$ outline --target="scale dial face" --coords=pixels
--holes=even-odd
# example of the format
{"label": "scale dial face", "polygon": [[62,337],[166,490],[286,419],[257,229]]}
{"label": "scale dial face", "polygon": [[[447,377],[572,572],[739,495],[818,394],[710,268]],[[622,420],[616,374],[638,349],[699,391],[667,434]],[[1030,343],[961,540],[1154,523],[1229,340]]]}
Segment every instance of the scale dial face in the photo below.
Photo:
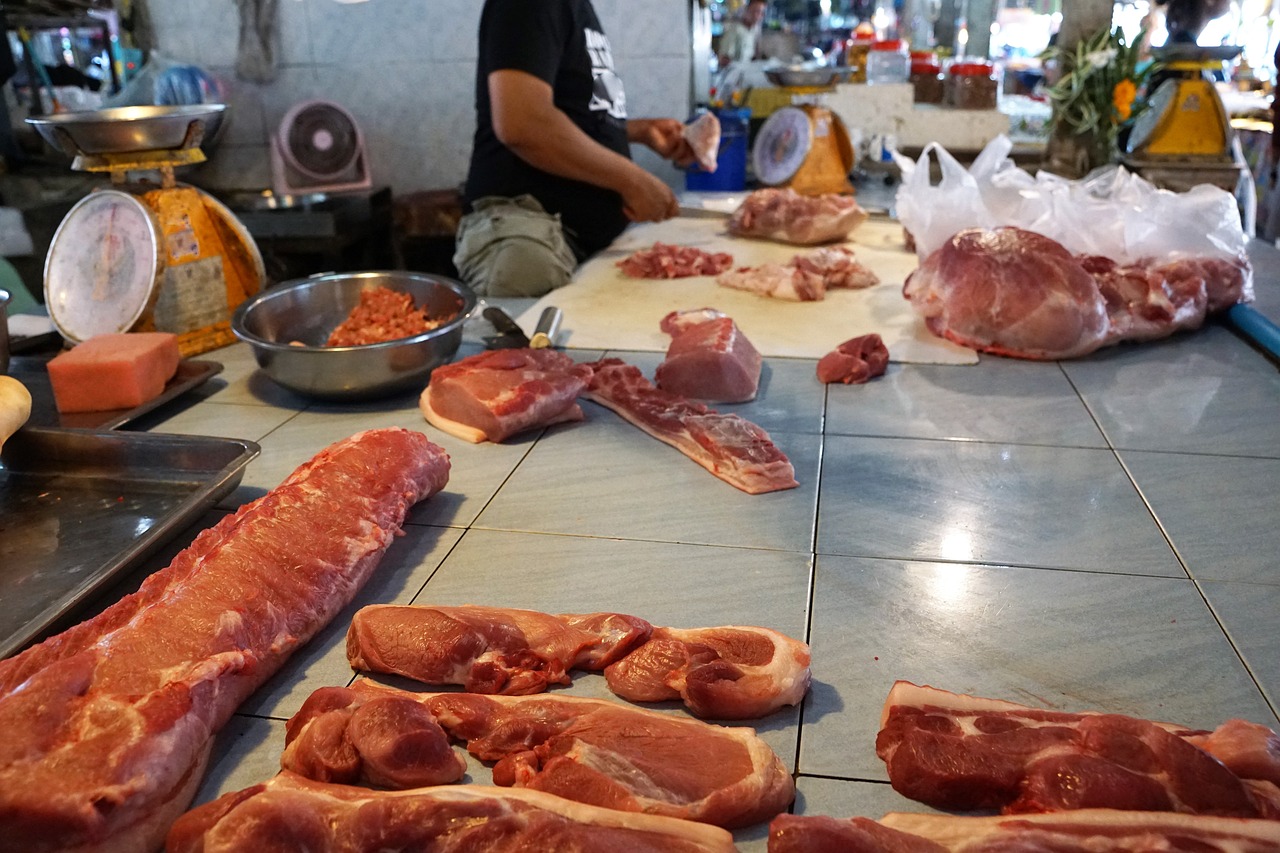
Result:
{"label": "scale dial face", "polygon": [[1178,89],[1178,80],[1168,79],[1161,83],[1151,95],[1147,109],[1140,114],[1134,122],[1126,147],[1129,153],[1135,153],[1150,142],[1172,105]]}
{"label": "scale dial face", "polygon": [[97,334],[128,331],[143,315],[153,295],[164,261],[158,227],[148,208],[136,197],[120,190],[106,189],[92,192],[73,206],[54,234],[45,263],[44,285],[46,302],[52,321],[66,339],[78,342]]}
{"label": "scale dial face", "polygon": [[808,112],[796,107],[784,107],[775,111],[760,128],[752,153],[754,167],[756,175],[762,183],[772,186],[780,185],[791,179],[801,168],[809,154],[813,144],[813,130]]}

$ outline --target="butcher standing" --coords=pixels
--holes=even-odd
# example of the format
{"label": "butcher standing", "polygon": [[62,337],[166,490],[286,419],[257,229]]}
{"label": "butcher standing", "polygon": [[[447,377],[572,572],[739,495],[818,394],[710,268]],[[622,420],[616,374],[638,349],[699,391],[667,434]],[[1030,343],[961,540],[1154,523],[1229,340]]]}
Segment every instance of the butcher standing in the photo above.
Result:
{"label": "butcher standing", "polygon": [[677,215],[679,206],[670,186],[631,161],[629,144],[640,143],[682,166],[693,158],[677,118],[628,119],[622,82],[615,72],[610,47],[590,0],[485,0],[480,22],[476,96],[477,125],[464,196],[467,213],[460,224],[454,261],[463,280],[479,294],[494,296],[537,296],[566,283],[577,264],[609,244],[632,221],[660,221]]}

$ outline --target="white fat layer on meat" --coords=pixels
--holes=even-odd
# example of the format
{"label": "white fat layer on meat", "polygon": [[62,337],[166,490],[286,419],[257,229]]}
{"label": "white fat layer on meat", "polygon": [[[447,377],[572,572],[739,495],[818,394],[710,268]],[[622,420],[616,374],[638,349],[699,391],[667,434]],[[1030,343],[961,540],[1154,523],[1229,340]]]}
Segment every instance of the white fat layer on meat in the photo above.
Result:
{"label": "white fat layer on meat", "polygon": [[574,761],[607,777],[625,782],[628,788],[638,797],[656,802],[672,804],[684,807],[690,805],[671,791],[656,784],[650,776],[614,751],[600,748],[581,740],[575,740],[574,746],[565,754]]}

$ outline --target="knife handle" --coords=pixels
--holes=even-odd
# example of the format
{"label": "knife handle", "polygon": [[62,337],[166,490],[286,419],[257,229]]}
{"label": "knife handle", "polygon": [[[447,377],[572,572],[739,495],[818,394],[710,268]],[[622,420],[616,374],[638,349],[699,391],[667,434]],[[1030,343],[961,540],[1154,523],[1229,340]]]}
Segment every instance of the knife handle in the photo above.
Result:
{"label": "knife handle", "polygon": [[554,342],[562,321],[562,310],[554,306],[549,306],[542,313],[528,345],[532,348],[541,348],[554,347]]}

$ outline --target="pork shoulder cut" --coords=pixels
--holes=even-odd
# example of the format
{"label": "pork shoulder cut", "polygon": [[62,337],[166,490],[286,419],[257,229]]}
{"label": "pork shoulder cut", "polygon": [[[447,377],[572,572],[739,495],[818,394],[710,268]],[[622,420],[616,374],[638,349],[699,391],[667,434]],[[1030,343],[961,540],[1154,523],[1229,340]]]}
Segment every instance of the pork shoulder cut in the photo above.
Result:
{"label": "pork shoulder cut", "polygon": [[661,322],[661,328],[673,337],[662,361],[654,371],[657,387],[679,396],[708,401],[733,403],[750,401],[756,396],[763,360],[759,352],[730,317],[712,309],[701,309],[694,311],[671,312]]}
{"label": "pork shoulder cut", "polygon": [[400,429],[366,430],[329,447],[293,472],[281,485],[203,532],[165,568],[148,577],[139,590],[90,619],[0,664],[0,849],[32,853],[56,850],[152,850],[159,846],[171,822],[185,809],[201,780],[214,736],[244,699],[348,603],[377,566],[413,503],[439,491],[448,480],[449,457],[421,433]]}
{"label": "pork shoulder cut", "polygon": [[[339,778],[416,779],[447,778],[455,772],[453,759],[434,748],[419,749],[421,725],[413,724],[414,737],[401,748],[389,726],[373,737],[354,729],[357,715],[370,705],[416,702],[450,735],[466,742],[468,751],[480,761],[493,762],[493,780],[498,785],[539,790],[594,805],[736,827],[765,821],[784,810],[794,797],[794,782],[776,754],[749,728],[730,728],[607,701],[561,696],[487,696],[469,693],[409,693],[361,679],[351,688],[325,688],[313,694],[288,724],[289,741],[281,765],[301,774],[343,766],[342,756],[354,755],[357,767]],[[387,708],[376,713],[403,716],[403,711]]]}
{"label": "pork shoulder cut", "polygon": [[[1092,808],[1175,812],[1233,817],[1280,819],[1280,789],[1267,780],[1243,778],[1218,758],[1194,744],[1208,733],[1116,714],[1058,712],[958,694],[897,681],[885,703],[875,750],[886,766],[892,785],[899,793],[938,808],[957,810],[1000,809],[1007,813],[1048,812]],[[1268,740],[1261,731],[1243,731],[1256,744]],[[1241,772],[1258,773],[1249,763],[1240,762]]]}
{"label": "pork shoulder cut", "polygon": [[729,233],[735,236],[760,238],[795,244],[808,245],[836,242],[846,239],[851,231],[867,219],[868,215],[852,196],[836,194],[802,195],[789,188],[766,188],[751,192],[731,215],[728,227]]}
{"label": "pork shoulder cut", "polygon": [[500,442],[523,431],[564,422],[581,420],[584,415],[576,399],[585,387],[589,374],[564,353],[548,348],[513,348],[482,352],[436,368],[418,402],[427,422],[447,433],[474,443],[485,441]]}
{"label": "pork shoulder cut", "polygon": [[1280,822],[1164,813],[1130,812],[1105,809],[1092,809],[1048,815],[1021,815],[1014,817],[971,817],[901,813],[889,813],[878,821],[859,817],[843,820],[822,816],[781,815],[770,824],[768,853],[995,853],[999,851],[1021,851],[1025,853],[1132,853],[1136,851],[1196,851],[1200,853],[1264,853],[1280,846]]}
{"label": "pork shoulder cut", "polygon": [[534,790],[508,789],[469,785],[395,791],[380,791],[309,781],[286,771],[266,782],[207,803],[183,815],[170,830],[166,846],[167,853],[243,853],[247,851],[309,851],[313,853],[381,853],[388,850],[428,850],[437,853],[618,853],[735,853],[731,834],[722,829],[699,823],[587,805]]}

